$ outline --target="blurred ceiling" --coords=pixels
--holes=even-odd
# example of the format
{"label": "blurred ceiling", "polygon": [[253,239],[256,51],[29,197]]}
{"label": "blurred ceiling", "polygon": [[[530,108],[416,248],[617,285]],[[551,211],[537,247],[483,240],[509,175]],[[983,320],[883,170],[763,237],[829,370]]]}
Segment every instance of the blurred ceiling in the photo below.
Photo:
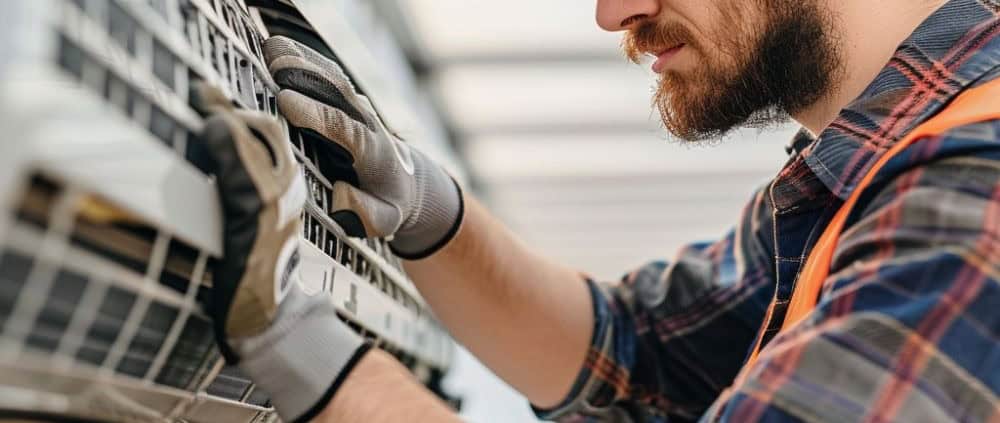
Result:
{"label": "blurred ceiling", "polygon": [[678,246],[689,241],[718,238],[734,223],[752,190],[776,172],[786,158],[783,148],[793,133],[792,127],[769,132],[743,131],[713,146],[689,146],[667,138],[649,101],[655,80],[647,65],[637,66],[625,60],[619,50],[620,35],[601,32],[594,21],[594,3],[575,0],[380,0],[378,5],[422,74],[422,86],[432,94],[482,195],[496,213],[532,246],[598,277],[613,278],[651,258],[671,257]]}
{"label": "blurred ceiling", "polygon": [[482,0],[385,0],[393,9],[399,11],[412,35],[413,44],[418,46],[423,57],[436,62],[503,61],[546,61],[554,58],[603,59],[618,57],[615,47],[619,37],[597,31],[593,19],[593,5],[574,0],[547,0],[543,2],[527,0],[493,1]]}

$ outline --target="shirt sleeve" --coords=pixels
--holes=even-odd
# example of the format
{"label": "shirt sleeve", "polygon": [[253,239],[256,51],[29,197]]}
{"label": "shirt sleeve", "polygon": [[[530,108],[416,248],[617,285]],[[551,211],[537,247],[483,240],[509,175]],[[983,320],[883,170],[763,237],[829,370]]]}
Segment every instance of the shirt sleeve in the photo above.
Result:
{"label": "shirt sleeve", "polygon": [[673,262],[653,261],[626,275],[617,283],[588,282],[592,294],[595,320],[592,343],[583,367],[568,397],[556,408],[535,411],[543,419],[565,421],[692,421],[697,419],[725,387],[729,386],[743,361],[760,325],[773,291],[768,249],[752,232],[754,211],[765,206],[763,190],[754,197],[744,212],[744,223],[717,242],[691,245],[682,249]]}
{"label": "shirt sleeve", "polygon": [[784,421],[836,422],[869,421],[943,422],[948,421],[991,422],[1000,419],[1000,214],[1000,153],[995,141],[977,142],[962,135],[998,134],[1000,125],[993,123],[962,129],[956,138],[927,140],[925,148],[975,150],[975,155],[957,155],[914,166],[913,157],[926,156],[927,150],[915,151],[895,162],[903,170],[862,198],[838,244],[830,275],[825,282],[818,307],[801,323],[779,335],[762,351],[758,361],[709,411],[706,420],[731,422]]}

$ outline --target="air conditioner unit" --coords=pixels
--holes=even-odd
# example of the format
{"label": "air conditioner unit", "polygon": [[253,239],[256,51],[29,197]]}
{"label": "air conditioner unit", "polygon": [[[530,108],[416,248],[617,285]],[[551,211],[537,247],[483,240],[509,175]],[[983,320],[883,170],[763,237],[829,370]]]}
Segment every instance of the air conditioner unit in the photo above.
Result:
{"label": "air conditioner unit", "polygon": [[[58,418],[122,421],[248,422],[278,420],[265,395],[235,368],[225,366],[214,344],[211,326],[202,306],[211,292],[213,259],[221,254],[221,213],[211,175],[204,171],[205,156],[197,136],[204,119],[192,106],[192,89],[197,81],[216,85],[241,107],[278,115],[275,105],[276,88],[263,62],[260,45],[271,33],[292,36],[340,62],[349,70],[372,70],[371,60],[332,2],[317,0],[10,0],[0,6],[0,250],[0,417],[38,419]],[[428,387],[441,394],[440,381],[452,361],[453,341],[436,320],[382,240],[349,239],[327,215],[333,184],[316,170],[314,149],[290,128],[290,138],[311,190],[301,242],[304,288],[329,295],[348,324],[399,358]],[[391,126],[393,111],[403,107],[360,75],[355,75]]]}

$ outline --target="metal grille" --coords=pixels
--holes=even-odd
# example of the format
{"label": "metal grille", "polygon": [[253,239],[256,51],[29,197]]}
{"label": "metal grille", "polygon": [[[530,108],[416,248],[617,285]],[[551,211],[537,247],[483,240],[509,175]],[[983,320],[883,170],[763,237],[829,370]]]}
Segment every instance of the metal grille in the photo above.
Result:
{"label": "metal grille", "polygon": [[[211,289],[211,261],[220,247],[189,223],[157,220],[157,216],[185,216],[182,205],[149,203],[159,197],[181,198],[210,190],[205,155],[196,137],[203,120],[190,103],[196,81],[219,86],[238,106],[277,115],[274,85],[264,67],[259,46],[266,33],[265,20],[278,22],[296,9],[282,3],[277,11],[250,9],[240,0],[32,0],[18,0],[34,13],[23,14],[36,23],[15,36],[49,40],[13,63],[53,74],[51,98],[31,99],[50,115],[22,142],[44,144],[64,134],[121,130],[122,146],[153,153],[166,172],[159,183],[116,181],[74,172],[65,164],[119,154],[118,160],[148,161],[146,153],[84,150],[75,155],[46,150],[22,154],[27,148],[9,150],[0,163],[18,173],[1,189],[0,207],[0,409],[38,412],[115,420],[264,421],[277,419],[266,399],[236,368],[224,367],[215,345],[210,323],[200,308]],[[290,131],[294,151],[303,168],[311,193],[301,240],[307,259],[303,269],[308,290],[327,292],[350,325],[402,359],[425,383],[435,386],[451,360],[451,340],[429,312],[384,241],[349,239],[325,213],[331,201],[332,183],[316,170],[314,153],[298,134]],[[98,121],[75,122],[71,110],[60,116],[59,103],[78,101],[102,109]],[[0,109],[13,114],[19,97],[0,98]],[[20,120],[0,115],[0,129],[13,130]],[[106,188],[101,180],[122,185]]]}

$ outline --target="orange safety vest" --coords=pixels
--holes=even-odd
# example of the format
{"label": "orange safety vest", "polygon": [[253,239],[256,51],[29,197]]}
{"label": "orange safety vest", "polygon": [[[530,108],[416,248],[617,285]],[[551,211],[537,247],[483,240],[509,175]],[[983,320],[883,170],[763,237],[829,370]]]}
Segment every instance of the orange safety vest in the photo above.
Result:
{"label": "orange safety vest", "polygon": [[[849,214],[857,202],[861,194],[870,184],[880,169],[893,157],[910,145],[925,138],[940,135],[950,129],[973,123],[996,119],[1000,119],[1000,78],[978,87],[967,90],[954,99],[952,103],[937,115],[916,128],[909,134],[890,148],[871,168],[838,211],[815,244],[795,284],[791,300],[780,331],[785,331],[804,319],[816,306],[822,286],[827,278],[836,246]],[[739,381],[757,360],[761,347],[762,333],[758,334],[756,344],[750,357],[744,366]],[[775,304],[773,299],[766,313],[760,332],[764,331],[769,325]]]}

